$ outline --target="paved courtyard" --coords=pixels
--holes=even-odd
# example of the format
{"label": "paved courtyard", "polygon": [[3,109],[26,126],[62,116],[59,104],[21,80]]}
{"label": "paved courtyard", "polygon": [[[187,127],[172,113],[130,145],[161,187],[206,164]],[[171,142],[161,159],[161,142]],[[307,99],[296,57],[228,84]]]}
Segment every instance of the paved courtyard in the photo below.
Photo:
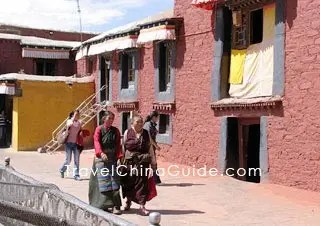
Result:
{"label": "paved courtyard", "polygon": [[[161,226],[190,225],[191,226],[214,225],[234,225],[238,226],[245,225],[265,225],[269,226],[274,225],[289,226],[299,225],[303,226],[307,225],[312,226],[320,225],[320,193],[305,191],[282,186],[267,184],[255,184],[242,182],[231,178],[223,177],[192,177],[194,176],[185,177],[181,176],[175,177],[166,176],[162,178],[164,185],[158,187],[158,197],[146,205],[152,211],[159,211],[162,215]],[[78,182],[69,177],[61,180],[58,170],[64,160],[64,153],[57,153],[53,155],[41,154],[34,152],[25,152],[19,153],[8,150],[0,149],[0,163],[3,164],[5,155],[11,157],[11,163],[14,168],[19,171],[38,180],[58,185],[60,189],[77,197],[85,202],[88,202],[88,178],[84,177]],[[120,216],[139,225],[148,225],[148,221],[147,217],[140,216],[135,209],[139,207],[134,205],[133,210]],[[92,164],[93,156],[93,151],[85,151],[81,156],[81,167],[90,168]],[[160,167],[168,168],[169,163],[159,163]],[[179,166],[181,170],[185,166]]]}

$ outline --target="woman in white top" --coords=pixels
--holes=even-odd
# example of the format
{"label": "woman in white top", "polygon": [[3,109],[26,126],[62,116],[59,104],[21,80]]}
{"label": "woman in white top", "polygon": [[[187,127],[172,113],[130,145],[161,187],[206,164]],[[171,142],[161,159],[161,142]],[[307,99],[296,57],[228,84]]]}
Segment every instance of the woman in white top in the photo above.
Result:
{"label": "woman in white top", "polygon": [[70,163],[72,158],[72,152],[74,156],[74,175],[73,175],[75,180],[80,180],[79,171],[79,160],[80,154],[78,149],[77,148],[77,138],[82,128],[82,122],[79,120],[80,116],[78,109],[70,113],[67,122],[68,137],[67,137],[65,145],[66,155],[65,161],[63,165],[60,169],[60,173],[62,178],[64,178],[64,174],[67,169],[67,167]]}

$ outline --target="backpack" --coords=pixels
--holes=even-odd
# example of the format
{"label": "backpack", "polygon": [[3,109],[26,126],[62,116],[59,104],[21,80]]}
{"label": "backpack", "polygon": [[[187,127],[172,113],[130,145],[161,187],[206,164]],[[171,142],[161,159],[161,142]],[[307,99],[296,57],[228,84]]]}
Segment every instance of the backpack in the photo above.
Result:
{"label": "backpack", "polygon": [[69,135],[69,130],[68,132],[67,128],[64,128],[62,131],[57,134],[57,138],[56,138],[58,143],[60,144],[64,144],[66,141]]}

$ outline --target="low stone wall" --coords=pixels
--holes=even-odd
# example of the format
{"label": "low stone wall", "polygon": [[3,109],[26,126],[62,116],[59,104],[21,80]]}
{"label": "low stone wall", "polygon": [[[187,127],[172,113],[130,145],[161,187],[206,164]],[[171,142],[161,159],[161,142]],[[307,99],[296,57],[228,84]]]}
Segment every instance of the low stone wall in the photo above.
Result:
{"label": "low stone wall", "polygon": [[37,224],[31,223],[33,222],[30,218],[34,217],[38,214],[41,219],[49,221],[46,225],[53,225],[49,222],[62,222],[59,225],[68,225],[117,226],[133,226],[134,224],[101,210],[91,206],[71,195],[63,192],[54,184],[50,184],[42,183],[20,173],[11,168],[0,165],[0,198],[1,202],[0,209],[0,215],[4,214],[8,214],[5,210],[6,202],[8,209],[12,208],[21,212],[21,214],[16,215],[12,213],[6,220],[2,217],[0,220],[0,224],[8,225],[10,221],[13,225],[31,225],[26,223],[27,222],[33,225],[43,225],[43,222]]}

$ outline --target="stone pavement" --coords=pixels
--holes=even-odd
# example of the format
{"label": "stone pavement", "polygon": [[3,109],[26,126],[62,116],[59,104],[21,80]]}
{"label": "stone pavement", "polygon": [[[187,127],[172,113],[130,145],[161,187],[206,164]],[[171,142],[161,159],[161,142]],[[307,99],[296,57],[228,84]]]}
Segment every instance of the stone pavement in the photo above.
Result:
{"label": "stone pavement", "polygon": [[[152,211],[159,211],[162,215],[161,226],[181,225],[185,226],[220,225],[236,226],[247,225],[264,225],[269,226],[273,225],[290,226],[300,225],[303,226],[307,225],[312,226],[320,225],[320,193],[311,192],[287,187],[268,184],[259,184],[247,183],[226,177],[185,177],[181,176],[175,177],[166,176],[161,179],[166,183],[158,188],[158,196],[146,205]],[[60,189],[77,197],[85,202],[88,202],[88,178],[83,177],[81,181],[74,181],[71,176],[61,180],[58,170],[64,160],[64,153],[57,153],[53,155],[41,154],[34,152],[11,152],[8,150],[0,149],[0,163],[3,164],[5,155],[11,157],[11,164],[14,168],[22,173],[42,181],[58,185]],[[120,216],[141,226],[148,225],[148,218],[137,214],[138,205],[133,205],[133,210]],[[90,168],[92,164],[93,154],[91,151],[85,151],[81,156],[81,167]],[[168,167],[170,163],[159,163],[160,167]],[[186,167],[179,165],[180,169],[186,169]]]}

